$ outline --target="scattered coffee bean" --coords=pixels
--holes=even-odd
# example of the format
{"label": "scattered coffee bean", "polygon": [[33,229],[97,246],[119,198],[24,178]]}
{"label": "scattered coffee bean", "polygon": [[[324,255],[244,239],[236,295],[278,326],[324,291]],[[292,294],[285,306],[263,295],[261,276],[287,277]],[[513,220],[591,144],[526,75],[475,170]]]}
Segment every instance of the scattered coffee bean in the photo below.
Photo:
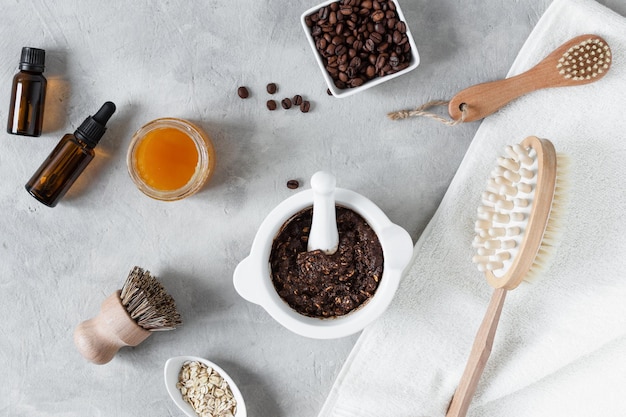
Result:
{"label": "scattered coffee bean", "polygon": [[295,95],[292,100],[292,101],[294,105],[299,106],[301,105],[303,100],[301,95]]}
{"label": "scattered coffee bean", "polygon": [[327,95],[332,96],[332,93],[330,89],[328,89],[326,90],[327,94]]}
{"label": "scattered coffee bean", "polygon": [[292,101],[288,98],[284,98],[281,102],[281,104],[284,109],[288,109],[292,107]]}
{"label": "scattered coffee bean", "polygon": [[299,181],[293,179],[288,181],[287,182],[287,187],[290,189],[297,189],[299,186]]}
{"label": "scattered coffee bean", "polygon": [[266,89],[269,94],[275,94],[277,91],[277,85],[274,83],[269,83],[268,85],[267,83]]}
{"label": "scattered coffee bean", "polygon": [[400,20],[393,0],[342,0],[330,4],[305,17],[305,23],[309,28],[316,44],[316,48],[323,60],[325,68],[337,87],[341,89],[357,87],[377,77],[383,77],[405,69],[410,65],[412,54],[406,31],[406,24]]}
{"label": "scattered coffee bean", "polygon": [[302,101],[301,105],[300,103],[300,108],[301,112],[306,113],[308,113],[310,109],[310,102],[305,100],[306,101]]}
{"label": "scattered coffee bean", "polygon": [[271,111],[276,110],[277,106],[276,102],[273,100],[268,100],[266,103],[267,108]]}
{"label": "scattered coffee bean", "polygon": [[244,86],[240,86],[237,91],[240,98],[244,99],[249,97],[249,92],[247,88]]}

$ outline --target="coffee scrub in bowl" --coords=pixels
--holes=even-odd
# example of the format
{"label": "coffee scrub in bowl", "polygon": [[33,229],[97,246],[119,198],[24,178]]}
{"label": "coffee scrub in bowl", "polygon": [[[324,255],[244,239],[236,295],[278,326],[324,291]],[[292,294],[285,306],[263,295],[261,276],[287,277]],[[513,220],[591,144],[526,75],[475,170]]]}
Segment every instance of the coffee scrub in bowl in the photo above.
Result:
{"label": "coffee scrub in bowl", "polygon": [[[318,190],[310,189],[302,191],[279,204],[264,220],[255,236],[249,256],[238,265],[234,273],[234,284],[237,291],[244,299],[262,306],[275,320],[288,329],[302,336],[321,339],[344,337],[361,330],[381,315],[392,301],[403,273],[412,258],[413,244],[409,234],[401,227],[392,223],[374,202],[355,192],[333,186],[323,199]],[[314,185],[316,178],[329,177],[329,173],[317,172],[310,181]],[[310,239],[315,240],[317,246],[309,244]]]}

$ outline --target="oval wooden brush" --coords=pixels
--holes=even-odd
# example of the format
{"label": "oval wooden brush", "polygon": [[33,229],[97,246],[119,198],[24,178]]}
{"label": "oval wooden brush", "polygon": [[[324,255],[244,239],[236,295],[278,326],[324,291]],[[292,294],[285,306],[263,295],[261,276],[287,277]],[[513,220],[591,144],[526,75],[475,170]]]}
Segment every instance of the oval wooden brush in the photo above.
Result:
{"label": "oval wooden brush", "polygon": [[450,100],[448,106],[448,111],[451,118],[457,121],[461,119],[465,122],[481,119],[493,113],[514,99],[533,91],[544,88],[583,85],[601,79],[609,70],[612,60],[611,51],[606,41],[599,36],[591,34],[586,34],[574,38],[559,47],[533,68],[521,74],[505,79],[476,85],[461,91]]}
{"label": "oval wooden brush", "polygon": [[151,273],[135,266],[128,276],[122,288],[106,298],[102,304],[100,312],[95,318],[82,322],[76,329],[74,335],[74,342],[79,352],[88,360],[97,364],[104,364],[109,362],[120,348],[126,346],[136,346],[146,339],[154,331],[171,330],[182,324],[180,315],[177,310],[173,299]]}
{"label": "oval wooden brush", "polygon": [[495,290],[474,342],[467,364],[451,403],[446,417],[458,417],[465,416],[491,351],[498,323],[507,291],[514,289],[524,280],[529,280],[536,274],[552,252],[551,248],[556,239],[555,233],[559,231],[559,222],[562,214],[560,205],[563,198],[563,176],[566,166],[564,157],[557,156],[553,144],[548,140],[530,136],[520,143],[506,148],[506,156],[498,158],[498,165],[491,174],[478,211],[478,218],[475,225],[476,236],[472,245],[477,249],[473,261],[484,274],[488,282]]}

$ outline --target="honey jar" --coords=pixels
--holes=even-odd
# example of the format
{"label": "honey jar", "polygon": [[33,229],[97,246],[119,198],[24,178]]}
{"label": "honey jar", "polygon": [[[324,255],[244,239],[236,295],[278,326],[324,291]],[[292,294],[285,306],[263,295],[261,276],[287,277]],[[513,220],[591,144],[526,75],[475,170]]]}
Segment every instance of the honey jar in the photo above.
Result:
{"label": "honey jar", "polygon": [[130,176],[140,191],[152,198],[164,201],[173,201],[182,199],[197,193],[212,175],[215,167],[215,151],[211,140],[206,133],[193,124],[183,119],[171,118],[161,118],[151,121],[142,127],[134,134],[130,144],[127,156],[127,163]]}

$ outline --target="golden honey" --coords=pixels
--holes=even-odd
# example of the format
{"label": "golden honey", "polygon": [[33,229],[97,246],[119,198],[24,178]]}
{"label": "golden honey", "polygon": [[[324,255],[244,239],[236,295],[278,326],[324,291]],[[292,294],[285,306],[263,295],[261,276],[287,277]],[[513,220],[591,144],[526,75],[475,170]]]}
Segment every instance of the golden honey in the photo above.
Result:
{"label": "golden honey", "polygon": [[128,166],[131,177],[139,189],[145,194],[153,198],[167,201],[178,200],[194,194],[199,190],[213,173],[215,162],[215,153],[212,143],[207,135],[196,126],[182,119],[162,118],[150,122],[137,131],[132,139],[127,158]]}

